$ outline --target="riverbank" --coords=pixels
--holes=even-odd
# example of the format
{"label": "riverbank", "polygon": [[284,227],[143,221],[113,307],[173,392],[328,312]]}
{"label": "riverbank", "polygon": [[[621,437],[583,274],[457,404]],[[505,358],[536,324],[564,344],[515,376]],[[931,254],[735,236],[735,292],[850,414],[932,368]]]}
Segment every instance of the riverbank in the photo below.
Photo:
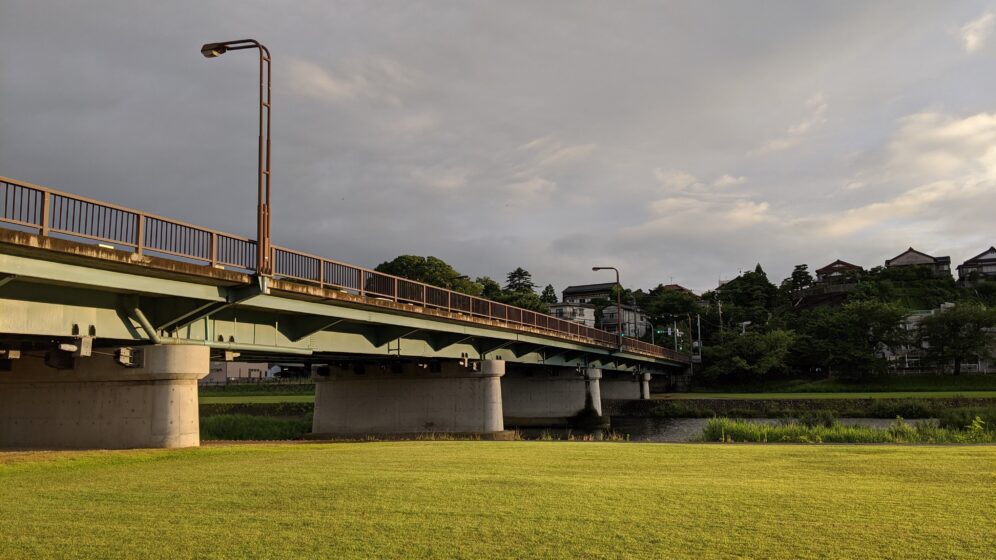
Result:
{"label": "riverbank", "polygon": [[376,442],[344,444],[239,444],[170,451],[0,453],[0,548],[5,558],[83,557],[118,558],[234,558],[243,557],[294,558],[699,558],[974,558],[989,557],[995,544],[989,528],[996,496],[990,473],[996,457],[995,446],[825,446],[691,445],[543,442]]}

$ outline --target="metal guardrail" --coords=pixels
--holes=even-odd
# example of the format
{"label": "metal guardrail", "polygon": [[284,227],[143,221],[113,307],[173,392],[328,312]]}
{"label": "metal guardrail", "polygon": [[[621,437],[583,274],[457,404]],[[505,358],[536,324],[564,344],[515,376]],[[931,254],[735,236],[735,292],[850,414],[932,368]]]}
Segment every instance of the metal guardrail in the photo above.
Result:
{"label": "metal guardrail", "polygon": [[[249,272],[256,269],[256,242],[250,239],[107,203],[0,176],[0,222],[37,230],[42,235],[57,234],[123,246],[141,254],[150,253],[217,267],[230,267]],[[552,316],[301,252],[273,246],[274,277],[319,285],[361,296],[379,298],[473,317],[499,321],[509,326],[539,329],[558,336],[585,339],[600,346],[616,348],[619,342],[616,334]],[[623,339],[624,350],[688,364],[688,356],[663,347],[632,339]]]}

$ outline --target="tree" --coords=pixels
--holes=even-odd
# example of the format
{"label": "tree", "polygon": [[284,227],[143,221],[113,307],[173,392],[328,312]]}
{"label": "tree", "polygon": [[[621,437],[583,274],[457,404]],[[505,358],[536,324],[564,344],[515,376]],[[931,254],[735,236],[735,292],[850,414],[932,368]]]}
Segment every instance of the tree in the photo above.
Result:
{"label": "tree", "polygon": [[540,301],[546,304],[553,304],[558,303],[558,297],[556,291],[552,285],[548,284],[544,289],[540,296]]}
{"label": "tree", "polygon": [[424,257],[413,255],[401,255],[390,261],[382,263],[375,268],[376,271],[416,281],[473,295],[481,294],[482,287],[459,273],[451,265],[440,259],[432,256]]}
{"label": "tree", "polygon": [[813,284],[814,279],[808,270],[808,265],[804,264],[800,264],[795,266],[791,275],[782,282],[781,287],[783,291],[792,292],[808,287]]}
{"label": "tree", "polygon": [[888,365],[884,354],[885,350],[907,344],[908,338],[902,323],[908,311],[898,305],[869,301],[857,301],[832,309],[823,308],[809,312],[794,322],[798,332],[790,360],[796,366],[811,370],[817,369],[843,377],[861,377],[885,372]]}
{"label": "tree", "polygon": [[926,342],[926,357],[929,362],[944,367],[952,363],[954,374],[960,374],[963,362],[968,358],[976,356],[984,357],[991,354],[992,345],[996,342],[996,335],[993,331],[996,326],[996,311],[977,305],[966,303],[960,303],[922,319],[919,324],[918,332],[921,342]]}
{"label": "tree", "polygon": [[502,288],[498,282],[487,276],[483,276],[476,279],[476,283],[482,287],[481,296],[488,299],[497,301],[501,299],[502,293]]}
{"label": "tree", "polygon": [[724,378],[745,381],[758,381],[788,372],[787,358],[795,335],[792,331],[780,330],[773,330],[768,332],[749,332],[744,335],[729,336],[721,345],[708,348],[703,359],[707,365],[703,373],[706,378],[716,381]]}
{"label": "tree", "polygon": [[532,280],[531,274],[523,268],[519,267],[507,274],[507,282],[504,289],[509,292],[526,293],[533,292],[537,285]]}

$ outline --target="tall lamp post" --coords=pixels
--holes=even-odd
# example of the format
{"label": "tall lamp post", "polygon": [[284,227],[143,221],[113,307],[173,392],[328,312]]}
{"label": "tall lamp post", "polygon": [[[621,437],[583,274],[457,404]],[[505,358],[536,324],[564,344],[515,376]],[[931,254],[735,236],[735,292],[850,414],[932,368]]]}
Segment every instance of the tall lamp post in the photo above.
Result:
{"label": "tall lamp post", "polygon": [[621,301],[622,287],[620,281],[619,272],[617,268],[613,267],[592,267],[592,271],[609,270],[613,270],[616,276],[617,294],[617,319],[616,323],[617,327],[618,341],[619,350],[622,350],[623,346],[622,323],[622,314]]}
{"label": "tall lamp post", "polygon": [[271,59],[269,51],[265,46],[253,39],[239,40],[204,44],[201,48],[201,54],[207,58],[215,58],[231,50],[259,49],[259,126],[258,149],[258,191],[256,271],[259,276],[270,276],[273,272],[273,265],[271,261],[270,200],[271,163],[270,150],[271,69],[270,64]]}

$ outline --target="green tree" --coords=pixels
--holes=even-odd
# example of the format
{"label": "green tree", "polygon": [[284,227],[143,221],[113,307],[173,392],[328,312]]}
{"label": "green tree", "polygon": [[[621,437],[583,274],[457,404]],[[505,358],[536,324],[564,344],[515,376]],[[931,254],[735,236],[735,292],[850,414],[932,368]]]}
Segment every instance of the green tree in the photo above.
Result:
{"label": "green tree", "polygon": [[884,373],[888,365],[884,353],[885,349],[893,349],[909,342],[903,324],[907,311],[901,306],[873,301],[856,301],[832,309],[822,308],[808,312],[793,323],[798,332],[790,361],[794,366],[812,371],[819,370],[827,374],[853,378]]}
{"label": "green tree", "polygon": [[424,257],[413,255],[401,255],[390,261],[382,263],[375,268],[376,271],[416,281],[473,295],[481,294],[482,287],[459,273],[451,265],[440,259],[432,256]]}
{"label": "green tree", "polygon": [[993,331],[996,326],[996,311],[981,306],[968,303],[961,303],[921,319],[918,332],[921,341],[926,343],[926,357],[929,362],[944,367],[952,364],[954,374],[960,374],[962,365],[966,359],[977,356],[986,357],[991,354],[996,335]]}
{"label": "green tree", "polygon": [[787,359],[795,336],[793,332],[785,330],[773,330],[768,332],[749,332],[745,334],[727,337],[722,344],[706,348],[703,359],[706,365],[702,376],[712,381],[730,380],[743,381],[756,381],[784,374],[788,371]]}
{"label": "green tree", "polygon": [[502,296],[502,290],[501,286],[498,282],[487,276],[483,276],[476,279],[476,283],[481,286],[482,290],[480,295],[485,298],[496,301],[500,300]]}
{"label": "green tree", "polygon": [[558,297],[556,291],[552,285],[548,284],[544,289],[540,296],[540,301],[546,304],[553,304],[558,303]]}
{"label": "green tree", "polygon": [[790,277],[785,279],[781,285],[781,290],[788,292],[793,292],[811,286],[814,280],[808,269],[808,265],[804,264],[800,264],[795,266]]}
{"label": "green tree", "polygon": [[504,289],[508,292],[528,293],[534,291],[536,287],[529,272],[520,267],[508,273],[506,285]]}

